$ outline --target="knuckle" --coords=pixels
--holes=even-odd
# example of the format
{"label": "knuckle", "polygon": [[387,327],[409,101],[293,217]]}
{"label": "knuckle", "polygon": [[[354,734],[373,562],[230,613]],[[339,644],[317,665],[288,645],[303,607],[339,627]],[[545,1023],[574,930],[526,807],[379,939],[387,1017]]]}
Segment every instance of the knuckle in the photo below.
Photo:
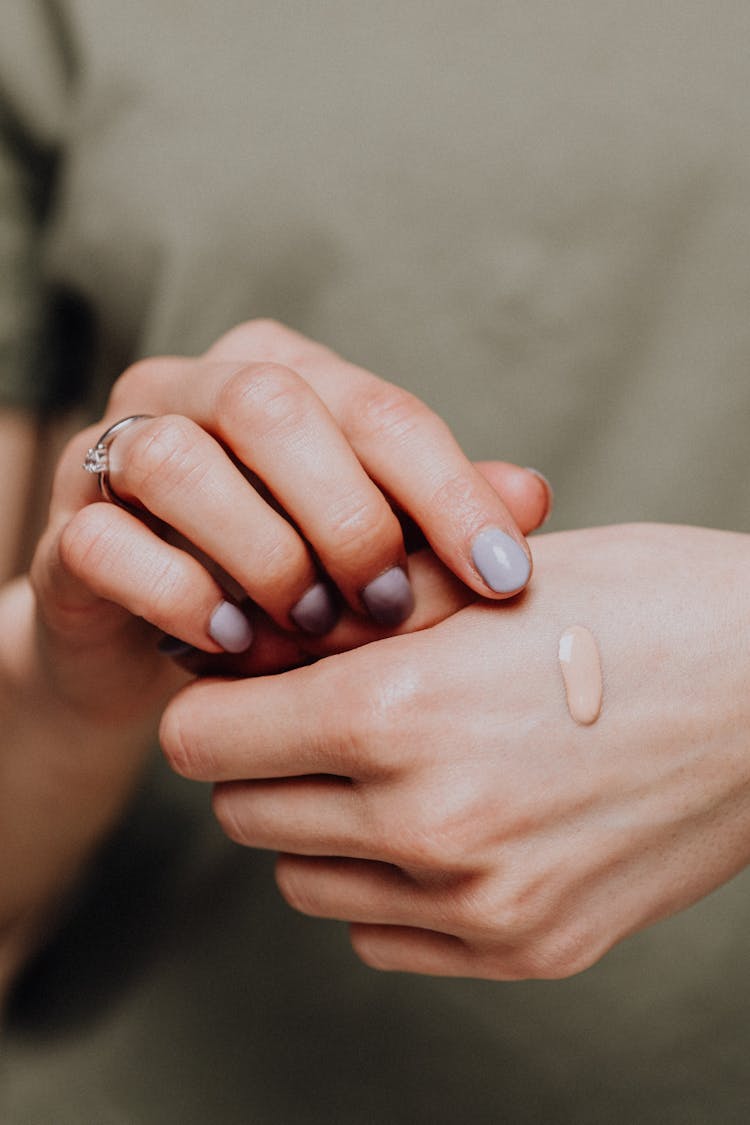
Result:
{"label": "knuckle", "polygon": [[477,493],[476,484],[469,466],[467,464],[467,472],[453,473],[443,478],[435,485],[429,500],[431,510],[460,514],[462,520],[466,523],[480,523],[486,516],[486,504],[482,503]]}
{"label": "knuckle", "polygon": [[174,371],[176,363],[181,362],[174,357],[157,356],[141,359],[132,364],[121,374],[112,387],[109,398],[108,413],[131,408],[134,403],[142,406],[143,399],[152,394],[155,386],[160,384]]}
{"label": "knuckle", "polygon": [[223,783],[214,786],[211,799],[212,811],[224,834],[235,843],[244,846],[250,846],[251,842],[244,824],[240,816],[239,795],[235,786],[231,783]]}
{"label": "knuckle", "polygon": [[196,428],[188,419],[175,415],[167,415],[144,423],[132,436],[129,459],[129,473],[139,496],[145,500],[157,493],[162,496],[176,488],[199,484],[198,477],[206,473],[206,460],[195,455],[200,438]]}
{"label": "knuckle", "polygon": [[111,564],[114,550],[113,535],[109,511],[104,504],[94,504],[81,509],[69,520],[60,533],[59,546],[59,557],[64,567],[72,574],[84,580],[98,573]]}
{"label": "knuckle", "polygon": [[227,333],[223,340],[228,340],[235,338],[250,347],[261,347],[275,343],[288,330],[283,323],[272,317],[256,317],[243,322]]}
{"label": "knuckle", "polygon": [[210,781],[213,772],[210,758],[186,719],[185,706],[179,695],[170,705],[162,716],[159,729],[159,740],[162,750],[171,769],[179,775],[194,780]]}
{"label": "knuckle", "polygon": [[495,934],[501,933],[506,941],[510,943],[526,941],[537,928],[538,924],[538,913],[530,904],[526,895],[510,893],[504,896],[500,902],[496,902],[494,912],[489,915],[489,927],[494,930]]}
{"label": "knuckle", "polygon": [[422,806],[414,809],[405,821],[399,836],[398,845],[400,863],[413,869],[443,875],[457,875],[466,870],[466,850],[462,845],[462,834],[456,830],[455,824],[445,820],[440,814]]}
{"label": "knuckle", "polygon": [[320,904],[319,897],[315,892],[310,880],[300,868],[298,863],[292,861],[285,857],[280,857],[276,863],[275,877],[278,889],[288,905],[298,912],[310,916],[320,916]]}
{"label": "knuckle", "polygon": [[419,693],[415,669],[401,669],[395,660],[387,670],[362,652],[356,666],[357,675],[348,676],[338,697],[348,699],[346,741],[355,776],[373,774],[384,776],[397,774],[408,767],[409,755],[404,746],[403,730],[409,729],[410,716],[419,711]]}
{"label": "knuckle", "polygon": [[143,617],[151,617],[151,611],[156,611],[160,617],[176,620],[190,616],[194,599],[194,593],[186,579],[185,571],[180,561],[180,556],[171,555],[154,562],[147,581],[143,583],[139,604],[134,607]]}
{"label": "knuckle", "polygon": [[535,935],[545,932],[556,915],[546,871],[530,872],[524,859],[513,858],[512,853],[506,856],[506,864],[501,874],[500,885],[489,885],[485,888],[484,905],[489,925],[496,938],[499,933],[507,944],[529,943]]}
{"label": "knuckle", "polygon": [[289,329],[280,321],[271,317],[256,317],[245,322],[238,327],[249,339],[257,341],[258,343],[275,341],[281,336],[288,333]]}
{"label": "knuckle", "polygon": [[390,971],[397,968],[392,956],[382,939],[368,926],[354,924],[349,927],[350,942],[356,955],[367,967],[379,971]]}
{"label": "knuckle", "polygon": [[483,882],[468,880],[465,884],[449,889],[451,922],[464,933],[476,940],[497,938],[497,919],[498,913],[496,897]]}
{"label": "knuckle", "polygon": [[309,415],[306,385],[302,379],[289,368],[270,362],[262,362],[243,366],[225,379],[218,393],[217,410],[220,417],[230,420],[241,418],[244,423],[252,427],[256,436],[265,436],[295,429],[303,425]]}
{"label": "knuckle", "polygon": [[346,569],[367,557],[391,557],[398,552],[400,533],[396,518],[384,499],[379,494],[363,496],[359,490],[348,492],[329,505],[326,515],[326,523],[331,529],[331,536],[335,539],[336,563]]}
{"label": "knuckle", "polygon": [[573,976],[587,969],[606,951],[606,947],[598,943],[590,920],[565,908],[564,900],[543,875],[508,885],[513,876],[504,871],[501,880],[470,889],[463,904],[462,919],[469,928],[468,937],[488,952],[490,960],[497,958],[514,979],[561,979]]}
{"label": "knuckle", "polygon": [[426,424],[439,425],[439,419],[418,397],[406,390],[381,380],[374,380],[369,386],[369,390],[352,405],[356,409],[351,418],[352,429],[359,435],[366,435],[371,440],[402,444],[408,443],[416,431]]}
{"label": "knuckle", "polygon": [[291,533],[278,535],[266,542],[258,542],[255,547],[252,563],[252,576],[254,589],[261,587],[268,591],[284,591],[296,586],[298,576],[308,571],[311,564],[303,541],[296,534]]}
{"label": "knuckle", "polygon": [[578,926],[569,922],[562,926],[556,927],[549,932],[529,943],[521,950],[516,965],[518,976],[527,979],[561,980],[575,976],[591,967],[598,958],[591,945],[587,934]]}
{"label": "knuckle", "polygon": [[[430,778],[431,769],[428,762],[425,770],[418,760],[415,772],[413,762],[409,763],[411,775],[410,787],[403,796],[401,826],[397,836],[401,853],[400,863],[432,875],[450,879],[448,887],[469,887],[465,882],[481,857],[481,818],[477,814],[477,803],[466,789],[456,789],[453,776],[432,777],[427,788],[425,777]],[[460,893],[454,900],[460,903]],[[452,893],[448,890],[449,902]]]}
{"label": "knuckle", "polygon": [[226,358],[233,357],[239,359],[270,359],[278,356],[291,332],[284,324],[272,318],[255,318],[240,323],[222,335],[209,350],[209,354],[222,355]]}

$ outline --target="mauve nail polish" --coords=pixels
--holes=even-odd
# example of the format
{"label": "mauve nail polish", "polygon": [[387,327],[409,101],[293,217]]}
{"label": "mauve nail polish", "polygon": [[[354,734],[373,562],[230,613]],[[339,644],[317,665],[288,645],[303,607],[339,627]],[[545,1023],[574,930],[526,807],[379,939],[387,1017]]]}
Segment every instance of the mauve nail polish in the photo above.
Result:
{"label": "mauve nail polish", "polygon": [[408,618],[414,609],[414,597],[411,585],[405,571],[400,567],[393,567],[369,583],[362,591],[362,599],[368,611],[374,620],[381,625],[392,626],[400,624]]}
{"label": "mauve nail polish", "polygon": [[322,635],[330,631],[337,622],[339,615],[339,609],[332,591],[322,582],[318,582],[308,590],[297,603],[290,612],[290,618],[299,629],[314,635]]}
{"label": "mauve nail polish", "polygon": [[531,564],[526,554],[518,543],[504,532],[497,528],[489,528],[477,535],[472,548],[472,558],[476,568],[489,587],[497,593],[511,593],[519,590],[525,586],[531,573]]}
{"label": "mauve nail polish", "polygon": [[209,632],[214,641],[218,644],[227,652],[237,654],[245,652],[251,645],[253,637],[252,626],[241,610],[227,601],[223,601],[212,614],[209,626]]}

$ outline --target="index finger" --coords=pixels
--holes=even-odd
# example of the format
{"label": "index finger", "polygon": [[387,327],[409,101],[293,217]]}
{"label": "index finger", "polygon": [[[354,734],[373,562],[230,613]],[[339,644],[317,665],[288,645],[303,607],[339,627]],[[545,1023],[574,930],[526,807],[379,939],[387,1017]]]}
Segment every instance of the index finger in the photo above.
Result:
{"label": "index finger", "polygon": [[[198,680],[179,693],[168,706],[162,718],[159,735],[167,759],[175,772],[195,780],[218,782],[238,780],[254,780],[326,774],[342,775],[341,741],[330,718],[340,712],[336,678],[314,664],[275,675],[241,680]],[[352,759],[346,767],[356,768]]]}

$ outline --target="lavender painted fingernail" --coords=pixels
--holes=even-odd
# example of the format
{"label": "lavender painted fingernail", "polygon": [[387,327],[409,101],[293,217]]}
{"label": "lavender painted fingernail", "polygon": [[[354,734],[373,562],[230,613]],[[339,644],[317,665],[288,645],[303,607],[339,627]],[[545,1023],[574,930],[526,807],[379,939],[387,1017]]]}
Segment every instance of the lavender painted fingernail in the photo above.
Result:
{"label": "lavender painted fingernail", "polygon": [[165,634],[157,644],[157,650],[161,653],[171,658],[179,658],[187,656],[197,651],[195,647],[173,636]]}
{"label": "lavender painted fingernail", "polygon": [[245,652],[251,645],[253,637],[252,626],[241,610],[227,601],[223,601],[212,614],[209,626],[209,633],[213,640],[227,652],[237,654]]}
{"label": "lavender painted fingernail", "polygon": [[497,593],[511,593],[519,590],[525,586],[530,576],[531,566],[529,559],[519,544],[504,532],[497,528],[489,528],[477,535],[472,548],[472,557],[475,567],[489,587]]}
{"label": "lavender painted fingernail", "polygon": [[296,604],[290,612],[290,618],[298,628],[308,633],[316,635],[322,635],[330,631],[337,622],[339,615],[339,610],[332,592],[323,582],[318,582],[309,589]]}
{"label": "lavender painted fingernail", "polygon": [[374,620],[381,625],[392,626],[400,624],[408,618],[414,609],[414,594],[407,575],[402,567],[393,567],[377,577],[362,590],[362,599],[368,611]]}

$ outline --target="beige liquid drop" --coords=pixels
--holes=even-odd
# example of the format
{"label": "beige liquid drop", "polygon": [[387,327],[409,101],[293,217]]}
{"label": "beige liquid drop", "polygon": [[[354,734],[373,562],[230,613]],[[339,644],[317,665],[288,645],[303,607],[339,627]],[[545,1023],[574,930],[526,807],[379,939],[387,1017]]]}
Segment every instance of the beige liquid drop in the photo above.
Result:
{"label": "beige liquid drop", "polygon": [[595,638],[587,628],[575,625],[567,629],[560,638],[558,656],[565,686],[568,708],[572,718],[579,724],[590,725],[596,721],[601,711],[603,688],[600,656]]}

